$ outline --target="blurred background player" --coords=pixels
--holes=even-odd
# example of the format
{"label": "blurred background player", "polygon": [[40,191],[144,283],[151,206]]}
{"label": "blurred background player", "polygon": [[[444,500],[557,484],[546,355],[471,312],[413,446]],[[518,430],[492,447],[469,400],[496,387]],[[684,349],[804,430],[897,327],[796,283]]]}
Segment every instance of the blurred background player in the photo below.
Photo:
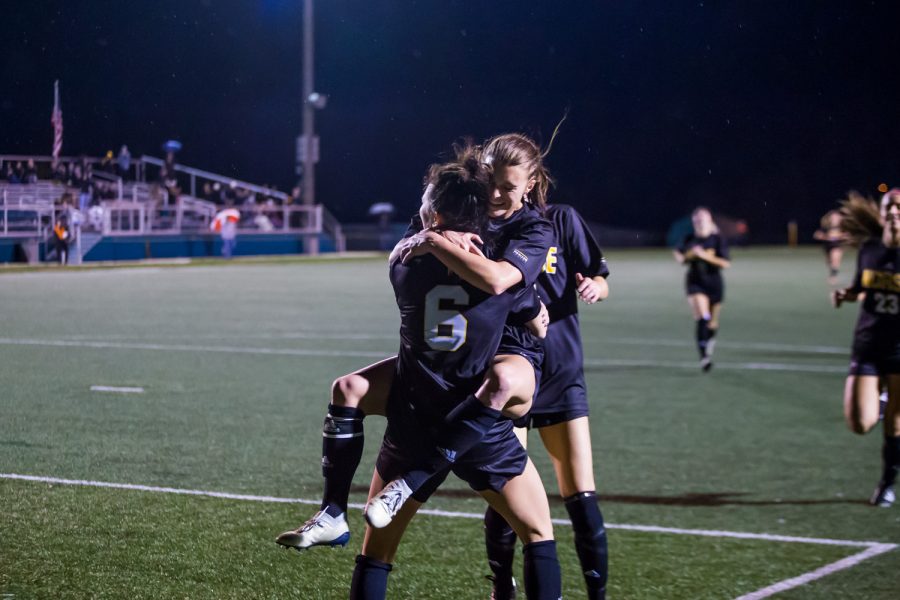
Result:
{"label": "blurred background player", "polygon": [[820,219],[820,228],[813,234],[813,238],[822,242],[826,258],[826,262],[829,272],[828,281],[830,285],[836,285],[841,263],[845,238],[841,225],[842,215],[839,210],[831,210]]}
{"label": "blurred background player", "polygon": [[[509,311],[515,307],[519,296],[514,289],[497,294],[468,283],[429,252],[418,256],[407,254],[391,262],[390,276],[401,315],[401,345],[388,407],[388,424],[370,487],[370,506],[387,482],[411,470],[432,447],[435,436],[440,437],[447,416],[489,385],[483,377],[495,356]],[[525,586],[528,598],[554,600],[561,598],[561,581],[547,497],[537,472],[514,433],[511,421],[494,419],[472,447],[451,460],[453,471],[510,521],[525,545]],[[453,162],[431,168],[424,200],[423,222],[433,229],[459,229],[478,232],[474,225],[478,217],[485,217],[491,188],[490,172],[471,149],[464,152]],[[354,571],[350,593],[352,599],[378,600],[386,596],[388,575],[402,535],[420,505],[446,477],[446,469],[437,477],[429,478],[419,489],[423,499],[409,498],[383,527],[367,526],[365,540]],[[528,287],[533,303],[539,304],[536,294]],[[433,215],[433,223],[424,218]]]}
{"label": "blurred background player", "polygon": [[721,270],[730,266],[730,258],[727,244],[721,236],[709,210],[704,207],[696,207],[692,213],[693,232],[687,235],[674,252],[675,260],[688,267],[685,280],[687,299],[696,323],[696,341],[700,357],[700,366],[705,373],[712,368],[712,356],[715,337],[718,331],[720,314],[724,297],[724,283]]}
{"label": "blurred background player", "polygon": [[887,386],[887,401],[883,415],[884,442],[882,449],[883,467],[880,480],[870,499],[872,506],[889,507],[895,502],[894,486],[900,466],[900,189],[895,188],[884,194],[879,207],[873,202],[854,194],[844,203],[842,227],[851,242],[860,246],[857,262],[857,269],[852,286],[831,292],[833,304],[837,309],[845,302],[862,301],[853,341],[850,368],[844,391],[844,414],[848,426],[854,433],[865,434],[875,426],[879,419],[880,382]]}

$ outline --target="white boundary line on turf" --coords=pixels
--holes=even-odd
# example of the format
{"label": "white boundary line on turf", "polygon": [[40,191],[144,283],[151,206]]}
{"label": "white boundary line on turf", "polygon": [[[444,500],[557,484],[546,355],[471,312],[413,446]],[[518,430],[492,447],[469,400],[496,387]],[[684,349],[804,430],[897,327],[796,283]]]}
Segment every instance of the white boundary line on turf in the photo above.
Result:
{"label": "white boundary line on turf", "polygon": [[836,572],[850,568],[864,561],[897,548],[897,544],[884,544],[878,543],[870,546],[863,551],[799,576],[781,581],[756,591],[740,596],[734,600],[760,600],[799,586],[806,584]]}
{"label": "white boundary line on turf", "polygon": [[89,391],[120,393],[144,393],[145,389],[142,387],[122,387],[98,385],[92,385]]}
{"label": "white boundary line on turf", "polygon": [[[383,333],[342,333],[327,331],[288,331],[275,333],[162,334],[141,335],[140,339],[174,340],[178,339],[241,340],[330,340],[373,341],[378,340],[393,341],[398,339],[397,332]],[[748,342],[724,340],[718,342],[718,348],[733,349],[762,350],[768,351],[849,356],[849,347],[818,345],[784,344],[772,342]],[[687,348],[694,348],[695,342],[687,339],[683,340],[656,338],[624,337],[610,337],[604,339],[608,343],[641,346],[657,346]],[[79,334],[61,336],[67,340],[98,341],[132,340],[138,338],[133,335],[111,333],[107,334]]]}
{"label": "white boundary line on turf", "polygon": [[[283,356],[339,357],[385,358],[390,352],[350,350],[325,350],[212,345],[162,344],[129,342],[19,338],[0,338],[0,345],[15,346],[72,347],[100,349],[124,349],[173,352],[199,352]],[[847,367],[815,364],[747,362],[748,363],[717,362],[715,368],[727,370],[751,370],[822,373],[845,373]],[[586,367],[647,367],[698,370],[698,363],[691,361],[652,361],[636,359],[597,359],[584,361]]]}
{"label": "white boundary line on turf", "polygon": [[[616,529],[669,534],[796,543],[851,547],[863,547],[863,551],[817,569],[776,583],[756,591],[741,596],[735,600],[761,600],[781,592],[803,585],[839,571],[850,568],[866,560],[895,549],[899,545],[880,542],[813,538],[756,533],[713,530],[671,528],[656,526],[625,524],[606,524],[607,529]],[[51,477],[4,473],[0,473],[0,479],[19,480],[43,483],[131,490],[260,502],[318,505],[321,501],[305,499],[228,493],[222,492],[85,480],[76,480]],[[435,509],[420,509],[419,514],[450,518],[483,519],[483,513],[454,512]],[[571,525],[571,521],[563,519],[553,519],[554,524]],[[362,504],[350,504],[352,508],[363,508]]]}

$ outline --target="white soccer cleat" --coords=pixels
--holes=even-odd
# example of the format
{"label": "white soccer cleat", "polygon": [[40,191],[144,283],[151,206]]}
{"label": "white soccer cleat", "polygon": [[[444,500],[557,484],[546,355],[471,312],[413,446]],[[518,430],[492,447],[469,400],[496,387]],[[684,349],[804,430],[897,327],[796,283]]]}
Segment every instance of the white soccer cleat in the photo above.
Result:
{"label": "white soccer cleat", "polygon": [[379,529],[387,526],[400,510],[408,498],[412,495],[412,491],[403,478],[392,481],[386,485],[384,489],[368,502],[364,510],[366,521],[374,528]]}
{"label": "white soccer cleat", "polygon": [[877,507],[888,508],[892,506],[895,501],[896,497],[893,485],[887,485],[883,482],[879,482],[869,501],[870,504]]}
{"label": "white soccer cleat", "polygon": [[316,546],[346,546],[350,538],[349,528],[344,514],[333,517],[322,509],[297,529],[284,532],[275,539],[277,544],[287,547],[291,547],[301,550]]}

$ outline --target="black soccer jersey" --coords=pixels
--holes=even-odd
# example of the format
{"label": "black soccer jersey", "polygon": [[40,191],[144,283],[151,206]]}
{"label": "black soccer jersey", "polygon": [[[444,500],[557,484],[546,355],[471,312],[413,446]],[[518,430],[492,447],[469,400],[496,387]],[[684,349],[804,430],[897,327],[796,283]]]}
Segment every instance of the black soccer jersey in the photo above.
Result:
{"label": "black soccer jersey", "polygon": [[851,289],[858,293],[866,293],[862,303],[854,335],[854,349],[859,350],[866,350],[897,354],[900,343],[900,249],[886,247],[878,240],[873,239],[866,242],[859,250],[857,262],[857,270]]}
{"label": "black soccer jersey", "polygon": [[[707,250],[712,250],[717,257],[730,260],[729,252],[726,242],[720,235],[715,233],[705,237],[698,237],[692,233],[686,236],[676,249],[683,254],[695,246],[699,246]],[[691,258],[686,261],[688,266],[687,283],[701,285],[720,276],[721,268],[699,258]]]}
{"label": "black soccer jersey", "polygon": [[609,275],[609,270],[602,251],[586,224],[574,208],[566,205],[550,205],[546,213],[554,228],[556,239],[548,251],[542,273],[538,279],[538,291],[550,314],[550,327],[544,342],[544,357],[541,387],[532,409],[532,413],[562,412],[587,411],[583,371],[583,354],[578,317],[578,299],[575,273],[579,273],[586,278]]}
{"label": "black soccer jersey", "polygon": [[401,317],[398,374],[404,385],[415,387],[415,395],[432,414],[445,414],[453,405],[476,391],[497,350],[507,317],[517,298],[516,292],[508,291],[498,295],[491,295],[467,283],[452,273],[432,255],[425,255],[412,260],[407,266],[396,260],[391,266],[390,275]]}

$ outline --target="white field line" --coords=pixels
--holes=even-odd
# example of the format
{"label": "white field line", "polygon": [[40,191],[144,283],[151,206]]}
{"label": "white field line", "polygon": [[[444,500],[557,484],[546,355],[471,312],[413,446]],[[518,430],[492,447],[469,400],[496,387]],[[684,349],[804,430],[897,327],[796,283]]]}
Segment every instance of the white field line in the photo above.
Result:
{"label": "white field line", "polygon": [[[158,334],[142,335],[141,339],[150,338],[160,340],[185,339],[242,340],[252,339],[259,340],[288,340],[292,339],[307,340],[377,340],[394,341],[398,339],[397,333],[341,333],[326,331],[297,331],[293,332],[226,334]],[[849,356],[849,347],[817,345],[785,344],[766,342],[747,342],[724,340],[717,343],[718,348],[759,350],[779,352]],[[695,342],[687,338],[683,340],[651,338],[612,337],[603,339],[608,343],[638,346],[655,346],[689,348],[695,348]],[[62,337],[69,340],[91,340],[102,341],[135,339],[134,335],[111,333],[103,334],[68,335]]]}
{"label": "white field line", "polygon": [[801,586],[839,571],[850,568],[864,561],[897,548],[897,544],[873,544],[863,551],[799,576],[781,581],[756,591],[740,596],[734,600],[760,600],[796,587]]}
{"label": "white field line", "polygon": [[144,393],[144,387],[121,387],[97,385],[90,386],[91,391],[118,393]]}
{"label": "white field line", "polygon": [[298,356],[334,357],[343,356],[384,358],[388,355],[384,352],[349,350],[315,350],[284,348],[269,348],[237,346],[186,345],[182,344],[157,344],[126,342],[88,341],[16,338],[0,338],[0,345],[23,346],[68,347],[75,347],[101,349],[126,349],[173,352],[206,352],[240,354]]}
{"label": "white field line", "polygon": [[[385,358],[390,352],[351,350],[326,350],[237,346],[178,344],[165,344],[130,342],[21,338],[0,338],[0,345],[16,346],[71,347],[99,349],[124,349],[171,352],[205,352],[239,354],[283,356],[340,357]],[[846,367],[814,364],[792,363],[736,362],[717,362],[715,368],[727,370],[751,370],[823,373],[846,373]],[[693,361],[655,361],[636,359],[597,359],[584,361],[586,367],[642,367],[698,370],[698,363]]]}
{"label": "white field line", "polygon": [[[799,543],[851,547],[863,547],[863,551],[799,576],[781,581],[756,591],[741,596],[735,600],[760,600],[789,589],[800,586],[833,573],[850,568],[868,559],[893,550],[898,545],[879,542],[815,538],[717,530],[687,529],[628,524],[607,524],[606,528],[634,531],[681,535],[691,535],[720,538],[746,539],[788,543]],[[0,479],[19,480],[51,484],[83,486],[208,497],[259,502],[316,505],[320,504],[319,500],[252,495],[210,491],[84,480],[77,480],[7,473],[0,473]],[[449,518],[482,519],[483,513],[454,512],[435,509],[421,509],[420,514]],[[553,519],[554,524],[571,526],[571,521],[564,519]],[[363,509],[363,504],[349,504],[351,508]]]}

